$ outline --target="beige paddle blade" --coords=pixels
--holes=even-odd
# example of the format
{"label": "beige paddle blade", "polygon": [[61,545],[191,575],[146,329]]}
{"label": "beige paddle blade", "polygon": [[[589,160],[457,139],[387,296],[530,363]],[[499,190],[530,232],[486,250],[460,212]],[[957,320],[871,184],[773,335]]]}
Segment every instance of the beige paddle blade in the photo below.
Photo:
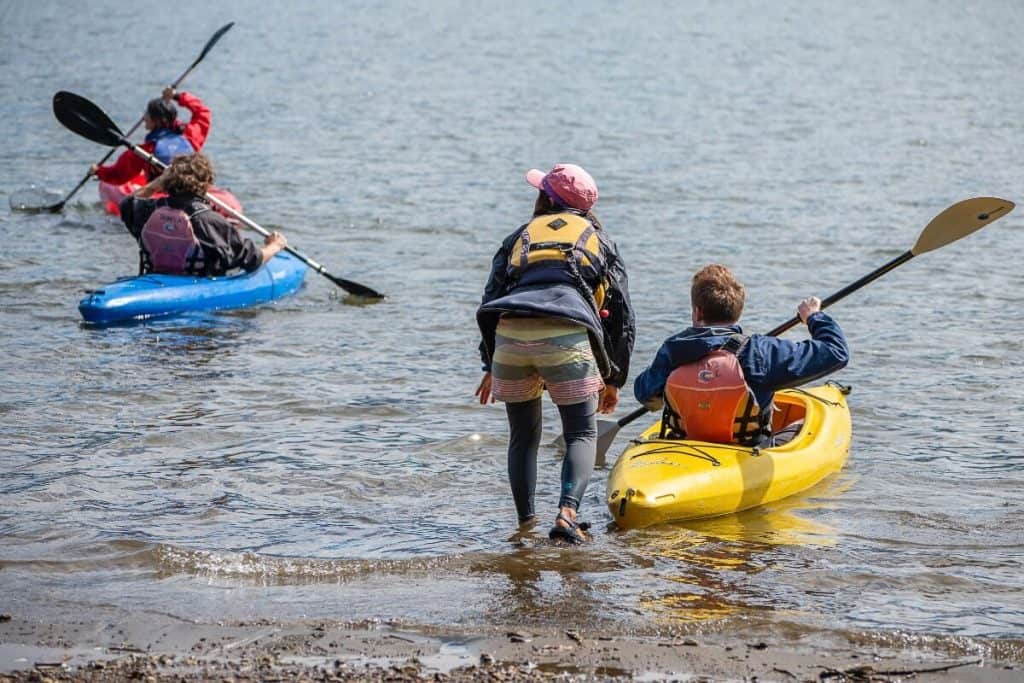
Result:
{"label": "beige paddle blade", "polygon": [[[604,467],[607,461],[606,455],[615,437],[622,427],[615,420],[603,420],[599,419],[597,422],[597,443],[595,465],[597,467]],[[564,435],[560,435],[554,440],[553,445],[560,454],[564,457],[566,450],[566,444]]]}
{"label": "beige paddle blade", "polygon": [[1015,204],[1007,200],[993,197],[979,197],[961,201],[949,207],[935,217],[922,232],[911,250],[912,254],[916,256],[941,247],[958,240],[980,229],[986,225],[1006,215],[1014,208]]}

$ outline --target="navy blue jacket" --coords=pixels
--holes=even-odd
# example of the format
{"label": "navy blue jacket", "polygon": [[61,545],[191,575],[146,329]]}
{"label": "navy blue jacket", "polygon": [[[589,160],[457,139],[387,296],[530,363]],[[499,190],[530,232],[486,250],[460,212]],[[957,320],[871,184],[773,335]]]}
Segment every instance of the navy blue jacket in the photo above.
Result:
{"label": "navy blue jacket", "polygon": [[517,286],[508,280],[507,269],[512,248],[525,224],[507,237],[493,258],[491,270],[477,314],[477,320],[483,337],[480,347],[483,369],[489,372],[495,345],[495,330],[502,313],[522,314],[563,319],[577,323],[587,328],[593,352],[605,383],[618,387],[623,386],[627,378],[635,336],[635,320],[629,297],[627,275],[616,245],[601,228],[596,232],[605,264],[605,275],[608,285],[602,307],[609,312],[607,318],[600,318],[578,288],[570,284],[552,283]]}
{"label": "navy blue jacket", "polygon": [[[849,362],[849,349],[841,328],[835,320],[825,313],[817,312],[809,316],[807,323],[812,339],[798,342],[761,335],[752,335],[737,355],[747,383],[754,395],[760,409],[770,406],[775,391],[807,383],[843,368]],[[667,339],[658,350],[654,362],[637,377],[634,384],[634,393],[637,400],[651,409],[660,408],[664,390],[669,374],[680,365],[696,361],[723,346],[732,334],[743,333],[738,324],[726,327],[691,327]]]}

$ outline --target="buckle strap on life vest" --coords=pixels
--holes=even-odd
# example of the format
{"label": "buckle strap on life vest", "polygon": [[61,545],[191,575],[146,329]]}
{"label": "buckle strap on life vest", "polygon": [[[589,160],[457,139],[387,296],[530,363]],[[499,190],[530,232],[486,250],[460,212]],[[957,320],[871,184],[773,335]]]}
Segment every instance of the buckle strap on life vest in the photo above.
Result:
{"label": "buckle strap on life vest", "polygon": [[[763,436],[770,435],[770,421],[771,411],[770,407],[760,411],[757,415],[752,414],[756,405],[752,396],[748,396],[742,414],[734,418],[734,423],[737,427],[735,433],[737,441],[742,444],[757,444]],[[749,335],[736,333],[731,335],[721,349],[731,353],[738,357],[740,352],[749,340]]]}
{"label": "buckle strap on life vest", "polygon": [[742,414],[734,419],[734,423],[737,427],[734,432],[738,442],[742,444],[758,443],[765,431],[764,416],[771,416],[771,409],[766,409],[757,415],[753,415],[753,410],[755,406],[755,402],[752,396],[748,396]]}
{"label": "buckle strap on life vest", "polygon": [[749,339],[749,336],[741,333],[735,333],[730,335],[720,349],[731,353],[734,355],[738,356],[740,351]]}
{"label": "buckle strap on life vest", "polygon": [[[196,239],[196,247],[188,257],[186,267],[186,272],[194,272],[202,267],[205,262],[205,256],[201,245]],[[200,214],[208,211],[212,211],[212,207],[200,203],[200,205],[194,212],[187,214],[190,224],[194,218]]]}

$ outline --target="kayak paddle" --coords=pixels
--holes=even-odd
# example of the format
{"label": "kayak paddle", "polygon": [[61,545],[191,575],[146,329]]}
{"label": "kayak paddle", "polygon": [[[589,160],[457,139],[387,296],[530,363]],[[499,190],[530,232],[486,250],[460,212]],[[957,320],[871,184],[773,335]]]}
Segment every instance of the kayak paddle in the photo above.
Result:
{"label": "kayak paddle", "polygon": [[[73,132],[96,143],[113,147],[123,145],[161,171],[166,168],[166,164],[129,141],[121,132],[113,121],[96,105],[85,98],[70,92],[62,91],[55,94],[53,100],[54,113],[59,122]],[[369,299],[383,299],[384,295],[369,287],[331,274],[320,264],[291,247],[285,247],[285,251],[297,257],[319,273],[341,288],[358,297]],[[213,195],[206,193],[206,199],[220,207],[250,228],[264,236],[269,236],[269,232]]]}
{"label": "kayak paddle", "polygon": [[[825,299],[821,303],[822,310],[877,279],[918,255],[937,249],[963,238],[1012,211],[1014,203],[1004,199],[989,197],[979,197],[964,200],[948,207],[930,221],[911,248],[899,256]],[[799,316],[795,316],[767,333],[768,336],[778,336],[801,322]]]}
{"label": "kayak paddle", "polygon": [[[1008,200],[992,197],[980,197],[963,200],[950,206],[932,219],[909,250],[823,300],[820,309],[825,309],[918,255],[934,250],[961,239],[1009,213],[1016,205]],[[605,463],[606,452],[618,431],[623,427],[649,412],[645,407],[640,407],[618,421],[598,420],[597,455],[596,462],[599,466]],[[801,322],[799,316],[794,316],[789,320],[768,332],[766,336],[778,336]],[[564,437],[560,435],[554,444],[564,449]]]}
{"label": "kayak paddle", "polygon": [[[88,181],[92,177],[92,173],[87,173],[78,184],[62,199],[55,203],[45,204],[44,202],[52,201],[52,191],[40,191],[32,189],[15,192],[9,198],[11,210],[30,212],[60,212],[66,204]],[[171,89],[176,89],[205,57],[222,36],[233,27],[234,22],[230,22],[217,30],[207,42],[197,58],[192,63],[171,85]],[[128,131],[123,137],[130,137],[144,121],[146,116],[142,116]],[[102,165],[110,158],[117,147],[110,150],[96,165]]]}

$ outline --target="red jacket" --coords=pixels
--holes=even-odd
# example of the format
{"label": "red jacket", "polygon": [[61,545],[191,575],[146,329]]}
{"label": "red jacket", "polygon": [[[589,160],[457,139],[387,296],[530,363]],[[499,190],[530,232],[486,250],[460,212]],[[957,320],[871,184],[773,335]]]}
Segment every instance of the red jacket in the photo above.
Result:
{"label": "red jacket", "polygon": [[[182,134],[192,146],[195,151],[201,151],[209,132],[212,118],[210,109],[195,95],[183,91],[176,94],[174,99],[191,112],[190,122],[183,126]],[[150,165],[130,150],[125,150],[113,164],[99,167],[96,174],[99,180],[115,185],[135,181],[140,174],[150,175]],[[145,142],[139,148],[151,154],[156,146],[154,142]],[[145,177],[137,179],[141,183],[145,183]],[[176,121],[176,128],[182,125],[180,121]]]}

